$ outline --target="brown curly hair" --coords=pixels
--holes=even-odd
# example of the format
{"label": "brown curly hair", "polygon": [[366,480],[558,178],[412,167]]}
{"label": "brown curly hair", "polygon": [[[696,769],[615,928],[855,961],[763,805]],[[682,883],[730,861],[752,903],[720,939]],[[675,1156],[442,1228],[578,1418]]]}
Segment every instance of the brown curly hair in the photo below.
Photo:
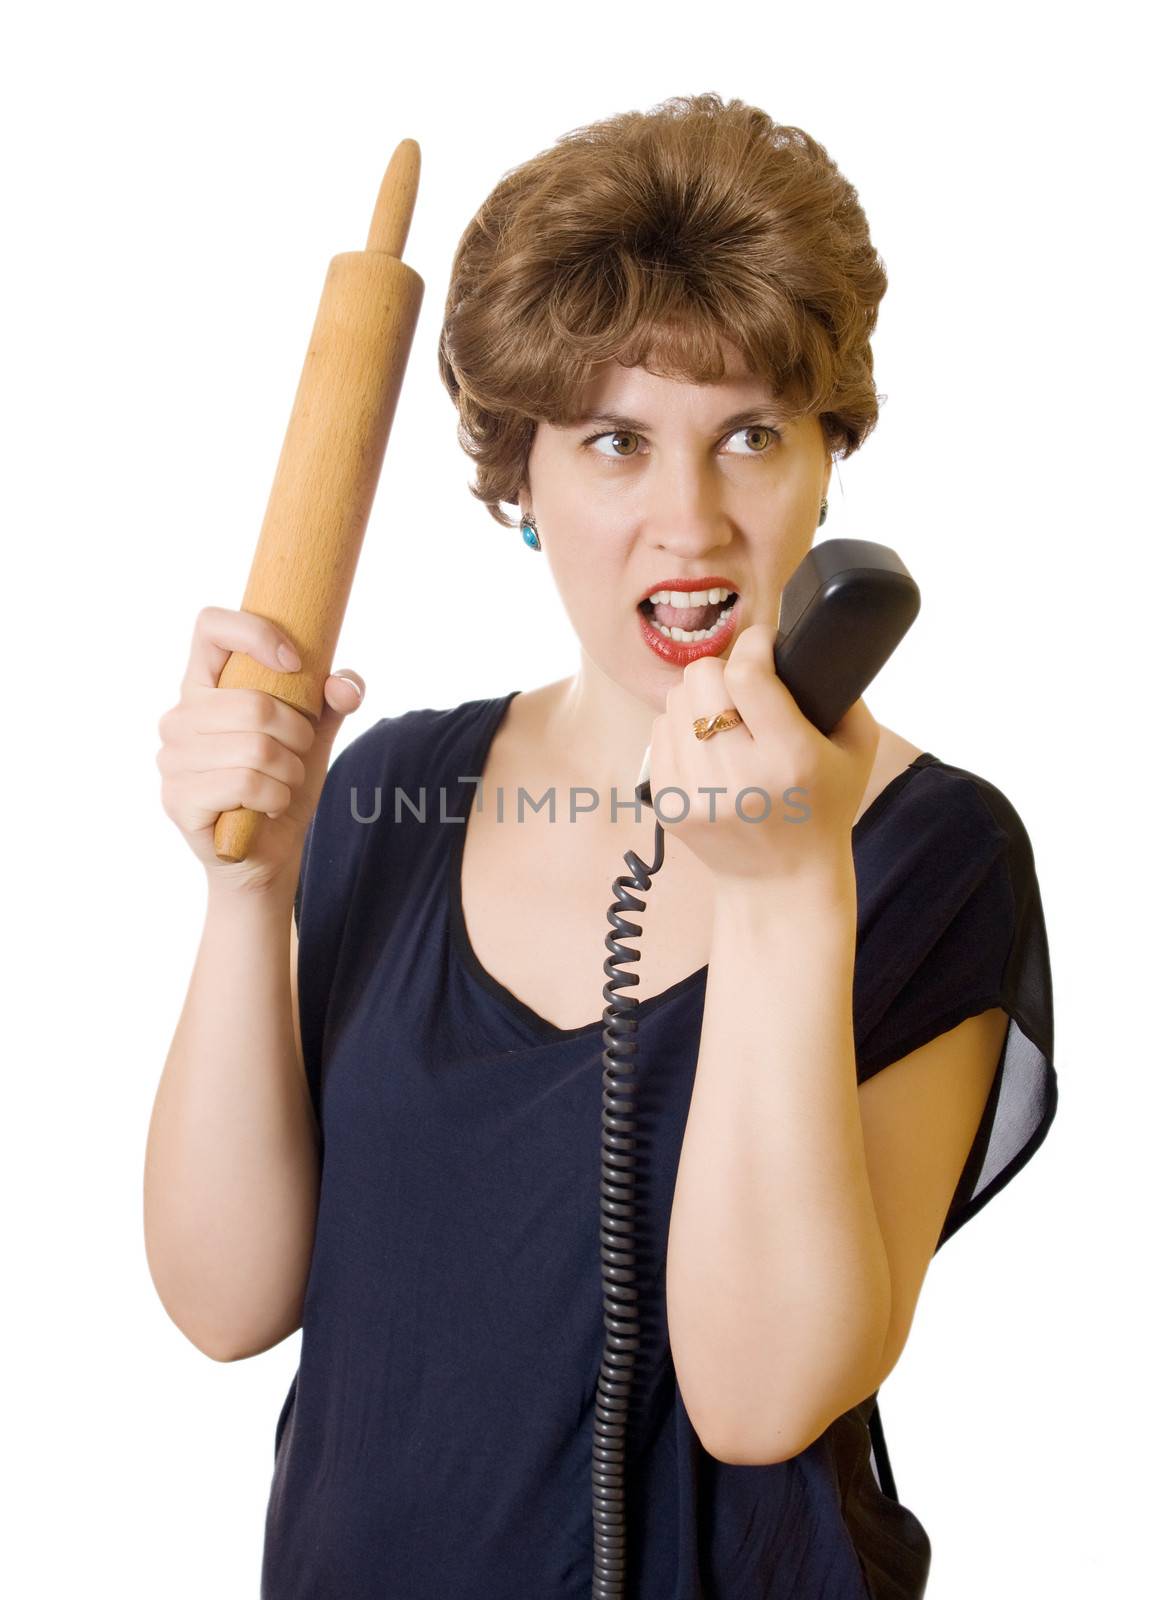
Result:
{"label": "brown curly hair", "polygon": [[870,339],[888,280],[855,190],[812,136],[740,101],[706,93],[668,99],[648,112],[629,111],[575,130],[502,177],[465,229],[454,255],[438,352],[441,377],[458,411],[458,439],[478,468],[470,491],[503,527],[517,526],[498,506],[518,502],[537,422],[570,423],[595,364],[609,360],[701,384],[725,377],[725,341],[739,348],[750,371],[765,377],[791,417],[817,413],[829,453],[845,458],[858,449],[879,418]]}

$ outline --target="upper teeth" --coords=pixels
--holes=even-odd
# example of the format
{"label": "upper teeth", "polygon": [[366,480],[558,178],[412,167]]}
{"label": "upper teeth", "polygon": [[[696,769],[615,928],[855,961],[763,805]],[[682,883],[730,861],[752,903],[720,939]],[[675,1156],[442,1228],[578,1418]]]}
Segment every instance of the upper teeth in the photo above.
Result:
{"label": "upper teeth", "polygon": [[655,591],[647,597],[653,604],[668,604],[681,608],[717,603],[737,593],[723,588],[715,587],[707,590],[695,591]]}

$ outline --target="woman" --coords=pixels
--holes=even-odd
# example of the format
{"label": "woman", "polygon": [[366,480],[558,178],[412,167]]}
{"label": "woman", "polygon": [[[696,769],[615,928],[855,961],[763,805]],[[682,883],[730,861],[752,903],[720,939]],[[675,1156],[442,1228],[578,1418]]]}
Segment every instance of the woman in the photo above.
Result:
{"label": "woman", "polygon": [[[599,1236],[604,914],[626,850],[652,860],[653,816],[629,804],[647,742],[667,853],[647,910],[638,985],[636,1290],[641,1334],[628,1410],[623,1593],[663,1600],[921,1596],[930,1563],[926,1532],[896,1497],[874,1400],[904,1346],[929,1258],[1037,1149],[1056,1108],[1048,955],[1028,836],[1000,790],[877,724],[859,700],[827,738],[806,721],[772,667],[781,591],[825,521],[832,459],[858,449],[878,418],[869,341],[886,281],[855,192],[817,142],[746,105],[707,94],[580,129],[502,179],[464,232],[453,266],[439,356],[484,504],[547,561],[580,644],[576,674],[533,689],[380,719],[327,764],[335,731],[364,686],[333,677],[319,728],[271,697],[215,687],[230,649],[276,664],[287,641],[265,618],[210,609],[200,616],[182,700],[162,721],[165,805],[205,864],[210,884],[207,931],[150,1130],[146,1200],[150,1264],[165,1306],[199,1347],[224,1360],[256,1353],[303,1327],[300,1365],[277,1423],[262,1582],[264,1600],[546,1600],[589,1595],[593,1578],[593,1419],[605,1340]],[[210,842],[218,811],[243,802],[273,818],[249,862],[222,867]],[[700,739],[694,721],[728,712],[717,732]]]}

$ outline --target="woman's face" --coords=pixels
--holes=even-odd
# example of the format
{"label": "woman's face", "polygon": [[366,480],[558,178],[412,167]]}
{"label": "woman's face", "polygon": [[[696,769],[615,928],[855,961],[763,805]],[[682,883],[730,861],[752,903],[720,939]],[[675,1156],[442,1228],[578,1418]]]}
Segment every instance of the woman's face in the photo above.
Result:
{"label": "woman's face", "polygon": [[[738,632],[755,621],[776,625],[782,589],[811,545],[832,466],[815,416],[792,421],[778,413],[766,384],[733,362],[723,383],[697,386],[613,362],[600,367],[583,395],[582,422],[563,428],[539,422],[531,450],[521,512],[532,511],[563,603],[587,656],[604,674],[658,710],[690,659],[703,653],[726,657]],[[706,606],[639,605],[651,592],[680,584],[687,594],[727,588],[738,592],[727,619],[725,593]],[[687,642],[672,634],[705,631],[721,617],[711,636]]]}

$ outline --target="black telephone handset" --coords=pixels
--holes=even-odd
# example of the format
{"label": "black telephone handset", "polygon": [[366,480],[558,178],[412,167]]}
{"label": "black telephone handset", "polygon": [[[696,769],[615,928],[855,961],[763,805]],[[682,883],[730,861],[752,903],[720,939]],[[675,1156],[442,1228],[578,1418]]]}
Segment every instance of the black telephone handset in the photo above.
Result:
{"label": "black telephone handset", "polygon": [[[774,658],[776,672],[808,720],[827,735],[875,677],[916,617],[921,602],[917,586],[895,551],[876,542],[833,538],[811,548],[783,589]],[[636,785],[636,798],[652,808],[648,747]]]}
{"label": "black telephone handset", "polygon": [[[664,859],[664,830],[657,820],[653,864],[644,863],[633,850],[626,853],[627,874],[615,879],[607,947],[603,1044],[600,1227],[605,1339],[593,1419],[592,1480],[595,1600],[616,1600],[625,1593],[625,1431],[634,1364],[642,1343],[635,1269],[634,1234],[637,1152],[631,1095],[638,1001],[615,991],[640,981],[622,965],[639,961],[639,952],[620,942],[620,935],[637,938],[642,929],[621,914],[645,909],[636,892],[647,892]],[[921,602],[917,586],[894,550],[872,541],[832,539],[811,548],[783,590],[774,656],[775,668],[803,713],[823,733],[828,734],[877,674],[916,617]],[[652,808],[647,748],[635,797]]]}

